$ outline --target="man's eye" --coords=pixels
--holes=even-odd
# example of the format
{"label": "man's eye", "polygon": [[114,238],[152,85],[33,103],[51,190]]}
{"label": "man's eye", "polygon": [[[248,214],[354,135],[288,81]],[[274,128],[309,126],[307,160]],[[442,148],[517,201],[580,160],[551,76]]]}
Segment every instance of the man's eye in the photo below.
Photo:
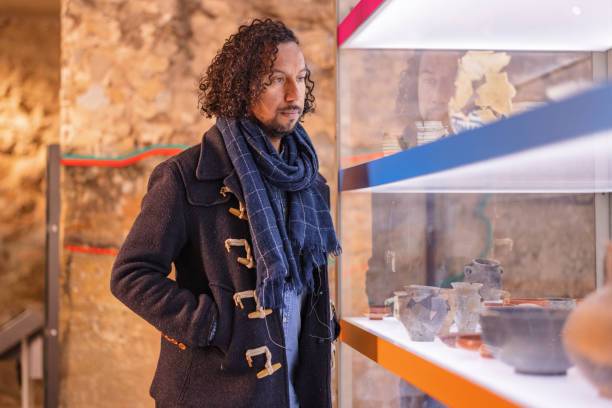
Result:
{"label": "man's eye", "polygon": [[297,78],[299,82],[304,82],[306,77],[304,76],[300,77]]}
{"label": "man's eye", "polygon": [[274,77],[273,79],[272,77],[272,82],[277,83],[281,83],[283,80],[283,78],[281,77]]}

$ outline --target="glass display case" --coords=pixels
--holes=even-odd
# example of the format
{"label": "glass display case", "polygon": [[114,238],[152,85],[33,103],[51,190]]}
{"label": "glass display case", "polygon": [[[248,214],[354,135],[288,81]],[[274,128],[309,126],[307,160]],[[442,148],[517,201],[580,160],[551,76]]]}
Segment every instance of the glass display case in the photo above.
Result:
{"label": "glass display case", "polygon": [[604,245],[611,239],[612,143],[612,85],[612,1],[468,2],[385,0],[339,0],[342,21],[338,25],[339,229],[343,250],[338,269],[338,306],[342,327],[339,364],[339,407],[503,406],[570,407],[612,406],[567,358],[560,334],[565,320],[580,301],[603,284]]}

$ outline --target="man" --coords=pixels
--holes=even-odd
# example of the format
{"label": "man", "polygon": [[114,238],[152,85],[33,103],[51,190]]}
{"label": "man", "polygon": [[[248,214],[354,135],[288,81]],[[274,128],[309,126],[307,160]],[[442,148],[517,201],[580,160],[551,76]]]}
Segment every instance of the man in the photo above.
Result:
{"label": "man", "polygon": [[[142,209],[120,251],[112,271],[111,290],[126,305],[162,332],[159,362],[150,392],[159,407],[331,407],[330,376],[331,344],[340,331],[330,307],[327,271],[327,254],[338,254],[340,249],[329,212],[329,189],[318,172],[317,154],[299,120],[313,109],[313,85],[296,37],[282,22],[255,20],[227,39],[200,82],[200,104],[204,114],[217,117],[216,124],[205,133],[201,143],[159,165],[152,173]],[[168,278],[173,262],[176,270],[176,282]]]}

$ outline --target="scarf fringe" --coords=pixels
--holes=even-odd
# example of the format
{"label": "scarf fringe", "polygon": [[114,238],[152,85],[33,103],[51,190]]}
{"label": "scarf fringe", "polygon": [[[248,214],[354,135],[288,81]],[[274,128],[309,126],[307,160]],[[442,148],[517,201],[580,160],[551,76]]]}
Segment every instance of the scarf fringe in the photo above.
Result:
{"label": "scarf fringe", "polygon": [[[296,254],[295,259],[301,263],[298,267],[299,273],[295,276],[299,279],[293,279],[287,282],[284,276],[273,279],[269,278],[260,285],[261,290],[258,293],[258,301],[267,308],[281,308],[284,306],[282,296],[277,295],[283,291],[284,285],[290,285],[292,289],[299,293],[305,290],[312,293],[315,289],[314,284],[314,272],[328,265],[328,255],[336,257],[340,255],[342,251],[341,245],[337,245],[332,251],[328,252],[318,248],[299,251],[302,254]],[[297,248],[297,242],[293,242],[294,248]]]}

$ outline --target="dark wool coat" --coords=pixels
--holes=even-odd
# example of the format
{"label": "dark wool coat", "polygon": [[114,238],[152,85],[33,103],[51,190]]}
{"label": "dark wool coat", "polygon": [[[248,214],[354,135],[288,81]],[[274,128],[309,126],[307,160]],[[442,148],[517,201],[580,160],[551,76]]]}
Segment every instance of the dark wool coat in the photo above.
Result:
{"label": "dark wool coat", "polygon": [[[227,250],[225,244],[227,238],[246,239],[251,243],[248,221],[230,213],[231,208],[239,209],[242,201],[240,184],[226,151],[220,131],[214,126],[204,134],[201,143],[162,163],[152,172],[141,210],[116,259],[111,275],[111,291],[120,300],[161,332],[161,349],[157,369],[149,392],[160,407],[256,407],[283,408],[289,406],[287,367],[281,318],[279,310],[275,310],[264,318],[248,318],[255,309],[254,298],[242,298],[242,306],[234,300],[234,293],[256,289],[255,269],[238,262],[237,257],[246,258],[245,246],[232,246]],[[295,383],[295,389],[302,407],[331,407],[330,374],[331,344],[339,332],[335,313],[331,313],[327,271],[314,271],[316,290],[307,296],[299,343],[299,360]],[[264,369],[266,354],[253,356],[251,368],[246,357],[247,350],[265,346],[270,350],[272,364],[280,363],[282,368],[259,379],[257,374]],[[317,183],[329,205],[329,189],[320,174]],[[173,262],[175,266],[176,281],[167,278]],[[217,327],[213,339],[209,341],[214,321]]]}

